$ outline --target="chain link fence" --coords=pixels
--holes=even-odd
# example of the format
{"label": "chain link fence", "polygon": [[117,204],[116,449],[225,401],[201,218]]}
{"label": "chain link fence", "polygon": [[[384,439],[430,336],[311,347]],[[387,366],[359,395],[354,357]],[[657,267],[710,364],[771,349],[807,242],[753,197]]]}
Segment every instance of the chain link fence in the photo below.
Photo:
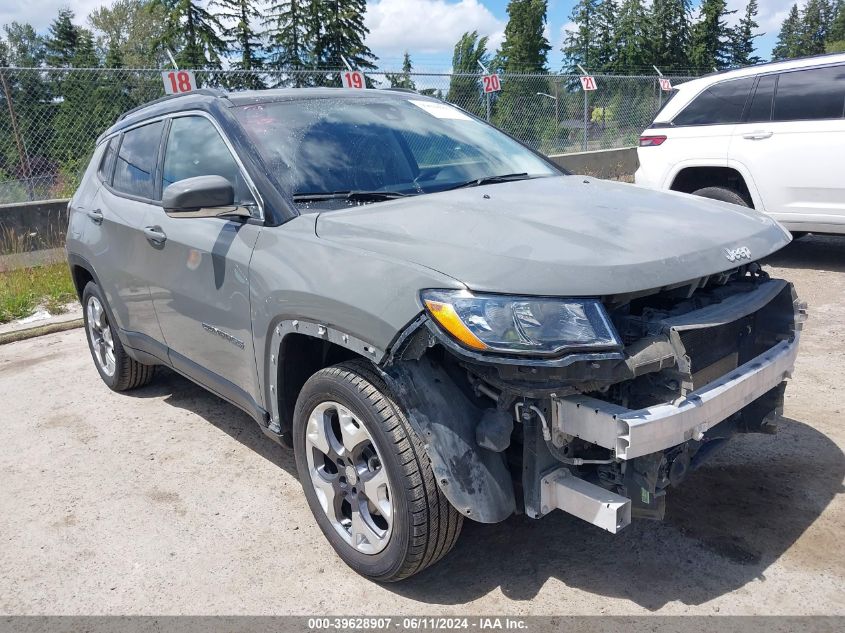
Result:
{"label": "chain link fence", "polygon": [[[165,95],[161,69],[102,69],[0,68],[0,203],[67,197],[75,190],[99,134],[128,109]],[[485,94],[478,74],[432,74],[379,71],[366,73],[368,88],[401,87],[449,101],[496,125],[538,151],[549,154],[633,146],[640,132],[648,125],[666,97],[655,76],[597,76],[597,91],[583,93],[577,75],[545,75],[515,74],[501,75],[501,92]],[[340,85],[340,71],[307,70],[280,72],[228,71],[195,71],[198,86],[231,90]],[[673,77],[674,84],[690,77]]]}

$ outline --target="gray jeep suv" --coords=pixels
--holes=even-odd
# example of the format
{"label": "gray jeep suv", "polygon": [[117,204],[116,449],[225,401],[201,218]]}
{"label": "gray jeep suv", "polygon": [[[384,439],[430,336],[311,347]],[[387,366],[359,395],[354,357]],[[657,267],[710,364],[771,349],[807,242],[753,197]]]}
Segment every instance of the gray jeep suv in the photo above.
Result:
{"label": "gray jeep suv", "polygon": [[788,243],[791,237],[776,222],[750,209],[674,193],[661,193],[564,173],[549,161],[461,109],[415,93],[381,90],[298,89],[227,94],[206,90],[156,101],[128,113],[101,136],[82,183],[69,204],[68,259],[85,313],[86,333],[97,372],[117,392],[146,385],[156,365],[168,366],[249,413],[269,437],[294,449],[301,484],[317,524],[343,560],[364,576],[385,582],[406,578],[442,558],[455,543],[465,518],[492,524],[520,512],[537,519],[559,508],[615,534],[633,517],[662,518],[668,490],[735,433],[773,431],[805,313],[788,282],[772,278],[755,262]]}

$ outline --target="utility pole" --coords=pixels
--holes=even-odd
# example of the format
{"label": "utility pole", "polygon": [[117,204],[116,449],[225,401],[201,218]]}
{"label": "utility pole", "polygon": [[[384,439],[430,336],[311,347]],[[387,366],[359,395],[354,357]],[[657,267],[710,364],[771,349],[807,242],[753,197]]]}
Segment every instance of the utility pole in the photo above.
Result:
{"label": "utility pole", "polygon": [[12,94],[7,82],[6,77],[4,72],[0,71],[0,80],[7,103],[13,135],[15,139],[22,171],[26,184],[27,194],[30,201],[34,199],[34,193],[32,188],[31,175],[31,169],[28,157],[17,123],[17,119],[12,100]]}

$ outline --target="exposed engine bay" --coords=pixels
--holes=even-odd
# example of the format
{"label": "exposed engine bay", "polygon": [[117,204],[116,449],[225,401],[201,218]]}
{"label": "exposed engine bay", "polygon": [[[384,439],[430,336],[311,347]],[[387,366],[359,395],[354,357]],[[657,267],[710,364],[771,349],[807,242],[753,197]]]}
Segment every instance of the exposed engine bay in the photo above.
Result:
{"label": "exposed engine bay", "polygon": [[623,346],[620,350],[576,351],[552,360],[483,357],[459,350],[423,318],[412,327],[384,368],[421,430],[430,440],[432,462],[441,487],[457,508],[478,521],[499,521],[514,511],[538,518],[558,508],[615,533],[636,517],[663,519],[667,489],[678,484],[736,433],[774,433],[782,409],[785,381],[792,369],[806,306],[798,302],[791,283],[769,277],[755,262],[736,269],[668,288],[601,299]]}

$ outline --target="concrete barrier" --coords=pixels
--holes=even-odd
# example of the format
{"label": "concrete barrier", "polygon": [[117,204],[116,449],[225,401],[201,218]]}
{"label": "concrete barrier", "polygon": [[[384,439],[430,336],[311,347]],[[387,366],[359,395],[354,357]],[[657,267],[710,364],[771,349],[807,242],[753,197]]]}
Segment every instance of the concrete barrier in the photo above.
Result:
{"label": "concrete barrier", "polygon": [[31,251],[52,248],[63,244],[67,225],[67,198],[51,200],[0,205],[0,251]]}
{"label": "concrete barrier", "polygon": [[556,164],[573,173],[593,176],[598,178],[613,179],[632,181],[634,173],[639,166],[636,147],[619,149],[602,150],[555,155],[549,156]]}

